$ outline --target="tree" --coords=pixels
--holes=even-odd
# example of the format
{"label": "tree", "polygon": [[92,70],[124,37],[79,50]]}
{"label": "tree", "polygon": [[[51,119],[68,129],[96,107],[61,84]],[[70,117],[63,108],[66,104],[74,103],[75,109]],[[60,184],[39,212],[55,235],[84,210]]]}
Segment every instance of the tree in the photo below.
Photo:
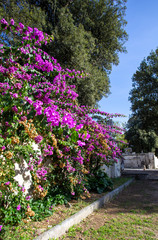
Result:
{"label": "tree", "polygon": [[75,77],[69,84],[75,84],[79,96],[78,100],[80,104],[85,105],[94,106],[103,96],[107,97],[110,92],[110,82],[109,75],[112,69],[113,64],[117,65],[119,62],[118,52],[125,52],[124,44],[127,39],[127,34],[124,28],[127,22],[124,20],[126,5],[125,7],[126,0],[61,0],[11,0],[5,1],[3,0],[0,6],[0,15],[8,20],[10,18],[15,17],[24,24],[27,22],[31,27],[34,27],[34,23],[38,23],[37,28],[49,34],[54,34],[54,42],[48,47],[43,46],[43,50],[45,50],[57,59],[63,68],[77,69],[84,72],[89,73],[88,77],[79,81]]}
{"label": "tree", "polygon": [[132,104],[131,108],[132,112],[132,115],[129,120],[127,124],[128,131],[126,133],[126,137],[132,146],[133,144],[133,149],[137,152],[143,151],[146,152],[151,151],[155,151],[158,147],[158,121],[157,123],[158,115],[158,48],[156,51],[152,51],[148,57],[141,62],[140,66],[134,75],[132,79],[133,83],[133,87],[131,91],[130,90],[130,95],[129,99]]}

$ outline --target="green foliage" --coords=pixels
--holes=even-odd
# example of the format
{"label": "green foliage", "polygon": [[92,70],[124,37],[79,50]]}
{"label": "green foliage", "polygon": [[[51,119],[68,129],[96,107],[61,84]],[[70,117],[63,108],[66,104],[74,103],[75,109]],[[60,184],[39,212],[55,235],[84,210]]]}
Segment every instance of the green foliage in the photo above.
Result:
{"label": "green foliage", "polygon": [[155,132],[154,130],[150,130],[142,129],[142,122],[135,116],[134,116],[128,120],[128,130],[125,134],[125,136],[133,150],[133,151],[138,152],[138,153],[142,151],[147,152],[153,152],[157,153],[156,150],[158,147],[158,136]]}
{"label": "green foliage", "polygon": [[[3,185],[6,190],[5,193],[3,190],[3,195],[1,195],[0,202],[1,209],[0,210],[0,223],[3,219],[3,223],[11,225],[14,225],[21,222],[22,219],[26,218],[26,214],[27,215],[30,217],[27,219],[33,219],[31,220],[37,221],[41,220],[53,214],[54,210],[54,206],[58,205],[59,204],[63,204],[67,203],[66,197],[65,196],[61,194],[57,194],[54,196],[49,195],[49,194],[43,199],[35,199],[31,198],[28,203],[26,199],[26,197],[21,190],[21,187],[17,186],[16,185],[16,189],[11,183],[7,186]],[[17,190],[16,191],[15,194],[12,194],[13,188]],[[30,211],[27,210],[28,214],[26,213],[26,209],[28,209],[29,207]],[[19,208],[21,209],[17,210],[17,206],[21,206]]]}
{"label": "green foliage", "polygon": [[126,133],[126,138],[132,146],[134,151],[139,152],[143,150],[145,152],[151,151],[155,152],[158,147],[158,126],[157,122],[158,116],[158,49],[154,52],[152,51],[148,57],[142,61],[139,68],[133,76],[133,87],[130,93],[130,100],[132,104],[131,108],[132,110],[132,115],[128,122],[127,126],[128,130]]}
{"label": "green foliage", "polygon": [[87,188],[90,192],[91,191],[99,193],[102,193],[108,190],[111,190],[113,188],[113,184],[112,180],[108,177],[106,173],[101,170],[97,170],[99,171],[95,171],[87,176],[87,184],[86,182]]}
{"label": "green foliage", "polygon": [[[47,198],[41,199],[32,199],[29,203],[31,209],[36,213],[32,218],[32,220],[36,221],[40,221],[45,218],[53,214],[54,210],[54,206],[61,203],[60,202],[55,196],[54,198],[50,196],[45,197]],[[62,199],[62,196],[61,197]]]}
{"label": "green foliage", "polygon": [[[0,188],[3,188],[4,191],[1,192],[0,203],[1,208],[0,211],[0,223],[3,219],[3,222],[11,225],[11,224],[15,224],[21,222],[21,220],[25,215],[25,210],[27,206],[27,201],[26,201],[22,191],[21,190],[19,186],[16,185],[18,184],[13,183],[12,185],[11,183],[8,185],[4,185]],[[17,211],[17,206],[20,205],[20,209],[18,210]],[[12,192],[13,190],[14,192],[14,194],[12,194]],[[15,185],[17,186],[14,186]],[[14,190],[13,189],[14,187]]]}

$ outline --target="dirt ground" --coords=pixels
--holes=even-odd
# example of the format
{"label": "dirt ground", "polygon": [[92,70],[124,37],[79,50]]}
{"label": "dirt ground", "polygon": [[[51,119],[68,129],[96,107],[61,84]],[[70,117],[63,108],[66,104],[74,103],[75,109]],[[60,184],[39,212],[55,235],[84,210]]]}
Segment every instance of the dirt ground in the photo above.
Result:
{"label": "dirt ground", "polygon": [[[63,239],[74,239],[79,240],[87,239],[82,233],[91,229],[98,229],[102,226],[106,224],[110,219],[115,218],[119,219],[122,215],[130,213],[137,213],[137,216],[141,218],[142,212],[146,217],[150,216],[150,217],[154,214],[153,223],[157,227],[153,230],[156,238],[152,239],[158,239],[158,227],[157,229],[158,221],[158,181],[144,180],[137,180],[125,189],[109,203],[89,216],[78,225],[77,226],[79,230],[75,236],[70,236],[70,234],[65,235]],[[127,239],[125,237],[120,239]],[[128,238],[131,239],[137,239],[135,238]],[[92,238],[87,238],[90,239]],[[112,238],[107,238],[110,239]],[[142,238],[145,239],[147,238]]]}
{"label": "dirt ground", "polygon": [[45,219],[41,221],[37,222],[32,222],[28,223],[28,226],[31,226],[34,232],[33,237],[36,237],[43,233],[45,231],[60,223],[72,215],[76,213],[82,209],[83,208],[97,200],[106,194],[106,193],[99,194],[97,193],[91,193],[91,197],[89,198],[87,198],[80,202],[77,200],[71,200],[69,203],[69,205],[60,205],[55,207],[55,211],[52,216],[48,217]]}

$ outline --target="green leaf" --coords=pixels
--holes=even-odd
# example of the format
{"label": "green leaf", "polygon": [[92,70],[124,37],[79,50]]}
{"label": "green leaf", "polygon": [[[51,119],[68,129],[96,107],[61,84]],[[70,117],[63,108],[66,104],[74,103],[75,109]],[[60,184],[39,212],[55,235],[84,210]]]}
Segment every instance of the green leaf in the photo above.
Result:
{"label": "green leaf", "polygon": [[78,138],[79,140],[78,132],[77,131],[73,131],[71,135],[71,138],[72,142],[77,142]]}
{"label": "green leaf", "polygon": [[2,138],[0,138],[0,143],[3,143],[4,141],[4,139]]}

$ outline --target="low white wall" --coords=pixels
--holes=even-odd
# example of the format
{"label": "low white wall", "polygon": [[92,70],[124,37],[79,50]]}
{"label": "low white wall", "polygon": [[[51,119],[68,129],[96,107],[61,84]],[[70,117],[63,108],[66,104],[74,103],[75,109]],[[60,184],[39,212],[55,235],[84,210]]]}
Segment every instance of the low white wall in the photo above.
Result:
{"label": "low white wall", "polygon": [[158,159],[154,154],[154,168],[157,169],[158,169]]}
{"label": "low white wall", "polygon": [[116,163],[114,163],[114,165],[108,167],[105,165],[104,165],[100,168],[106,172],[104,173],[108,173],[106,174],[111,178],[116,178],[121,176],[121,161],[120,159],[116,159],[119,161]]}
{"label": "low white wall", "polygon": [[144,166],[149,169],[153,169],[158,168],[158,158],[153,154],[155,153],[150,152],[148,153],[125,153],[123,154],[124,162],[124,167],[127,168],[144,168]]}
{"label": "low white wall", "polygon": [[[25,187],[25,194],[31,194],[31,190],[33,185],[32,178],[30,171],[29,169],[28,171],[28,165],[25,160],[21,158],[21,159],[20,163],[16,163],[14,164],[15,170],[15,175],[14,180],[18,182],[18,184]],[[102,166],[102,170],[103,168],[104,170],[110,178],[116,178],[121,176],[121,160],[117,158],[118,162],[113,164],[113,165],[108,167],[105,165]],[[38,144],[33,143],[32,146],[35,151],[37,151],[38,154],[41,154],[41,152],[38,146]],[[47,161],[46,163],[48,164]],[[49,160],[48,161],[49,163]]]}

